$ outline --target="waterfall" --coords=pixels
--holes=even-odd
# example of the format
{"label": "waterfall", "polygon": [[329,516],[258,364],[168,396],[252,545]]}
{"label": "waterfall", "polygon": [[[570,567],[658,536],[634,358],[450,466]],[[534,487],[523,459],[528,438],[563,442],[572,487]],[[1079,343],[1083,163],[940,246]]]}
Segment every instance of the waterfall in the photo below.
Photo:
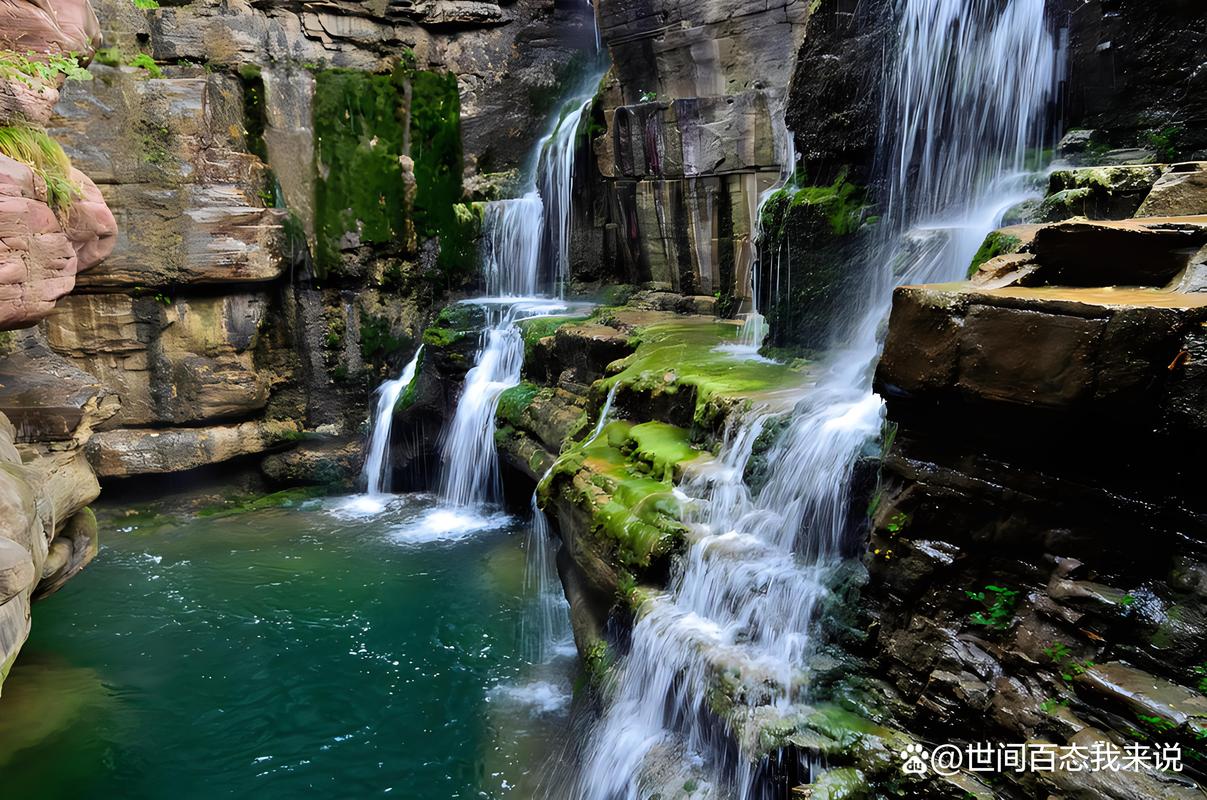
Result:
{"label": "waterfall", "polygon": [[[848,325],[837,331],[828,364],[791,412],[785,429],[765,457],[777,468],[757,495],[742,480],[759,434],[783,411],[760,407],[730,421],[716,466],[681,487],[692,498],[690,543],[664,593],[645,603],[632,632],[630,651],[617,666],[609,704],[580,752],[583,761],[570,796],[595,800],[638,800],[668,785],[650,775],[692,776],[708,796],[762,798],[751,756],[751,734],[809,699],[803,675],[813,620],[827,595],[826,578],[841,561],[842,542],[849,532],[850,478],[858,457],[880,432],[884,404],[870,387],[879,347],[877,335],[890,307],[892,286],[905,281],[959,279],[977,246],[1003,210],[1017,200],[1029,149],[1042,145],[1046,116],[1058,74],[1057,44],[1044,19],[1044,0],[899,0],[897,9],[899,52],[888,66],[877,166],[884,178],[886,214],[866,262],[866,292],[849,298]],[[707,699],[719,676],[740,686],[726,732],[718,731]],[[738,752],[720,743],[735,738]]]}
{"label": "waterfall", "polygon": [[590,75],[561,109],[536,149],[530,186],[520,198],[488,202],[483,213],[482,275],[486,296],[464,302],[484,308],[487,322],[474,366],[468,372],[452,422],[445,431],[442,446],[441,499],[454,506],[475,507],[498,503],[502,497],[495,435],[495,415],[500,394],[520,383],[524,346],[519,320],[559,313],[570,307],[562,300],[569,275],[570,212],[574,173],[574,152],[579,126],[594,97],[602,73]]}
{"label": "waterfall", "polygon": [[724,345],[719,349],[738,356],[756,357],[770,330],[765,317],[760,312],[759,304],[761,289],[759,276],[764,234],[762,227],[763,211],[770,200],[778,191],[795,185],[798,156],[795,145],[795,140],[786,122],[788,95],[786,91],[784,95],[771,110],[771,119],[777,159],[780,165],[779,179],[759,196],[753,221],[752,238],[752,262],[748,270],[751,310],[746,314],[736,343]]}
{"label": "waterfall", "polygon": [[361,475],[366,485],[366,493],[372,497],[379,497],[389,492],[390,476],[389,449],[395,408],[400,397],[414,379],[423,350],[422,344],[397,379],[384,382],[376,391],[377,400],[368,450]]}

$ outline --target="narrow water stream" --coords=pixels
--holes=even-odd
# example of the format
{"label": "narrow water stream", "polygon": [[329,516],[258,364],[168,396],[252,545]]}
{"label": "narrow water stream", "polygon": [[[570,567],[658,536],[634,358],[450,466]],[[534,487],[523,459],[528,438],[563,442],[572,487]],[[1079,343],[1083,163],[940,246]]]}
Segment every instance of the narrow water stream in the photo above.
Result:
{"label": "narrow water stream", "polygon": [[300,508],[261,511],[226,517],[104,516],[105,546],[96,562],[59,594],[40,604],[34,634],[6,684],[0,724],[0,768],[8,798],[222,797],[295,798],[317,793],[332,797],[394,796],[416,800],[530,797],[532,774],[563,727],[572,692],[573,651],[557,650],[536,668],[525,660],[520,621],[526,614],[523,522],[502,514],[477,518],[473,525],[441,526],[430,523],[431,496],[415,495],[395,499],[384,513],[370,518],[344,516],[338,501],[312,501]]}

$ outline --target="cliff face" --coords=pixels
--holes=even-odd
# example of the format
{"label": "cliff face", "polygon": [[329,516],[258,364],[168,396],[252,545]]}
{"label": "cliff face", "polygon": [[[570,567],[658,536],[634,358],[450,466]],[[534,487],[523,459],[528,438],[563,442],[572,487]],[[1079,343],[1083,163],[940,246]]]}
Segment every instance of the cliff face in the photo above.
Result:
{"label": "cliff face", "polygon": [[91,179],[68,162],[57,144],[44,130],[64,79],[75,66],[62,55],[73,52],[87,58],[98,40],[97,21],[88,2],[42,3],[8,1],[0,5],[4,39],[0,53],[0,683],[30,631],[30,599],[53,592],[91,560],[97,548],[96,523],[88,507],[100,490],[83,450],[94,425],[116,411],[117,401],[93,379],[53,356],[28,328],[52,313],[57,301],[74,289],[79,274],[98,265],[114,247],[115,219]]}
{"label": "cliff face", "polygon": [[[540,2],[431,2],[379,9],[376,4],[233,3],[210,1],[141,11],[126,0],[102,0],[86,20],[90,37],[105,40],[87,79],[46,91],[36,114],[78,167],[92,177],[62,236],[54,238],[49,215],[37,216],[39,261],[21,285],[24,323],[49,315],[34,339],[123,401],[87,444],[88,455],[103,479],[176,473],[232,460],[253,468],[264,454],[298,445],[302,430],[323,430],[293,454],[277,455],[266,470],[269,481],[327,480],[353,474],[368,393],[410,354],[438,299],[475,281],[477,218],[470,201],[496,194],[525,156],[566,80],[576,74],[574,56],[593,35],[589,8]],[[91,266],[108,257],[80,281],[78,291],[51,312],[54,300],[67,292],[76,263]],[[106,200],[121,224],[98,219]]]}
{"label": "cliff face", "polygon": [[[475,280],[477,220],[471,201],[496,194],[530,150],[538,125],[575,71],[574,56],[594,34],[588,6],[526,0],[506,4],[449,0],[416,4],[199,2],[142,10],[125,0],[59,3],[4,1],[0,5],[7,54],[0,56],[0,409],[4,423],[0,539],[19,543],[3,554],[1,675],[28,632],[30,596],[55,589],[95,553],[95,528],[80,511],[97,496],[101,480],[173,475],[222,463],[267,482],[341,482],[355,475],[368,392],[410,355],[439,298],[456,295]],[[86,74],[65,53],[90,54],[100,48]],[[25,58],[29,52],[59,71],[52,79]]]}
{"label": "cliff face", "polygon": [[580,170],[596,177],[581,189],[576,205],[575,270],[579,279],[642,283],[651,281],[684,294],[719,294],[730,312],[748,296],[754,252],[755,213],[760,195],[778,180],[789,146],[784,117],[789,83],[811,5],[803,0],[770,3],[657,3],[604,0],[598,4],[601,36],[613,65],[593,109],[594,154]]}

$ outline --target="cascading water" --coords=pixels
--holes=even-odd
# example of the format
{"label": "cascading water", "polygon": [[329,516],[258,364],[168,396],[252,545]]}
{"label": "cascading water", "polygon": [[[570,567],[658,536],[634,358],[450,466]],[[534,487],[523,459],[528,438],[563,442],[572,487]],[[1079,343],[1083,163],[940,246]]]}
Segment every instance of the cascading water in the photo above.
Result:
{"label": "cascading water", "polygon": [[377,400],[366,458],[362,471],[362,479],[365,483],[367,497],[371,500],[385,496],[390,491],[389,468],[389,452],[395,408],[401,395],[410,385],[414,379],[423,350],[422,345],[397,379],[386,381],[376,391]]}
{"label": "cascading water", "polygon": [[[888,313],[893,285],[906,281],[957,279],[1001,212],[1016,201],[1029,150],[1043,144],[1044,122],[1058,72],[1057,45],[1044,17],[1043,0],[901,0],[897,5],[899,53],[887,79],[878,158],[886,184],[886,214],[868,260],[866,295],[849,298],[851,326],[837,331],[829,365],[791,413],[787,427],[765,458],[781,466],[755,496],[742,481],[754,444],[769,419],[784,412],[762,407],[731,423],[716,467],[683,486],[697,501],[690,515],[696,530],[666,592],[646,603],[633,630],[630,651],[618,666],[609,707],[591,732],[570,796],[595,800],[635,800],[688,773],[719,797],[761,797],[748,738],[754,730],[787,713],[808,694],[801,672],[809,652],[811,623],[827,593],[825,578],[841,559],[841,546],[848,529],[849,484],[855,461],[880,430],[884,404],[871,390],[871,372],[878,353],[877,330]],[[728,736],[717,729],[707,699],[718,677],[739,684]],[[736,738],[739,754],[717,742]]]}
{"label": "cascading water", "polygon": [[761,288],[759,279],[763,240],[762,220],[765,207],[771,198],[779,191],[795,183],[798,157],[793,136],[786,123],[787,94],[774,105],[771,114],[776,153],[780,166],[779,180],[760,194],[753,221],[752,244],[753,257],[749,269],[749,284],[747,288],[750,296],[751,310],[746,314],[736,343],[723,345],[719,349],[743,357],[756,357],[769,332],[769,326],[759,307]]}
{"label": "cascading water", "polygon": [[523,359],[523,338],[517,323],[523,319],[554,314],[570,307],[561,300],[569,273],[569,243],[575,143],[580,122],[591,103],[600,75],[592,75],[563,107],[549,133],[538,144],[531,188],[520,198],[487,203],[483,217],[483,275],[487,296],[464,302],[484,308],[487,322],[477,362],[467,375],[453,421],[445,432],[442,451],[441,497],[454,506],[472,507],[499,502],[501,495],[497,454],[494,437],[496,411],[500,394],[519,383]]}

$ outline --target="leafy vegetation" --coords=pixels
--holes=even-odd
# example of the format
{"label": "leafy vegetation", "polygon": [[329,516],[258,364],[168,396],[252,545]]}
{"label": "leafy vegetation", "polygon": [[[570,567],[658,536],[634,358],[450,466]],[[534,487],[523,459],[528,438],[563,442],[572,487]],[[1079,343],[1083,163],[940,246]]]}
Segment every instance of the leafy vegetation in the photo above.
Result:
{"label": "leafy vegetation", "polygon": [[61,147],[43,130],[22,126],[0,127],[0,153],[31,167],[47,186],[48,204],[58,212],[66,211],[76,197],[80,195],[80,188],[71,178],[71,161]]}
{"label": "leafy vegetation", "polygon": [[973,625],[1002,630],[1008,627],[1013,618],[1018,599],[1018,592],[1003,586],[987,585],[983,591],[965,591],[968,598],[984,605],[986,610],[973,612],[969,617],[969,622]]}
{"label": "leafy vegetation", "polygon": [[119,48],[114,46],[97,50],[94,55],[94,61],[104,65],[114,67],[129,66],[144,70],[149,77],[158,79],[164,76],[162,69],[151,56],[145,53],[138,53],[129,57]]}
{"label": "leafy vegetation", "polygon": [[970,280],[981,268],[988,261],[1001,255],[1017,252],[1022,244],[1021,239],[1012,235],[994,231],[988,235],[975,255],[968,270],[967,276]]}
{"label": "leafy vegetation", "polygon": [[143,10],[151,10],[160,8],[160,3],[156,0],[132,0],[134,6]]}
{"label": "leafy vegetation", "polygon": [[1143,138],[1143,143],[1155,151],[1160,161],[1171,162],[1178,160],[1180,152],[1179,143],[1184,133],[1183,127],[1175,125],[1171,125],[1146,133]]}
{"label": "leafy vegetation", "polygon": [[57,82],[60,75],[69,80],[85,81],[92,80],[92,75],[80,64],[76,53],[60,54],[37,54],[30,52],[23,54],[9,50],[0,50],[0,78],[19,81],[32,88]]}

